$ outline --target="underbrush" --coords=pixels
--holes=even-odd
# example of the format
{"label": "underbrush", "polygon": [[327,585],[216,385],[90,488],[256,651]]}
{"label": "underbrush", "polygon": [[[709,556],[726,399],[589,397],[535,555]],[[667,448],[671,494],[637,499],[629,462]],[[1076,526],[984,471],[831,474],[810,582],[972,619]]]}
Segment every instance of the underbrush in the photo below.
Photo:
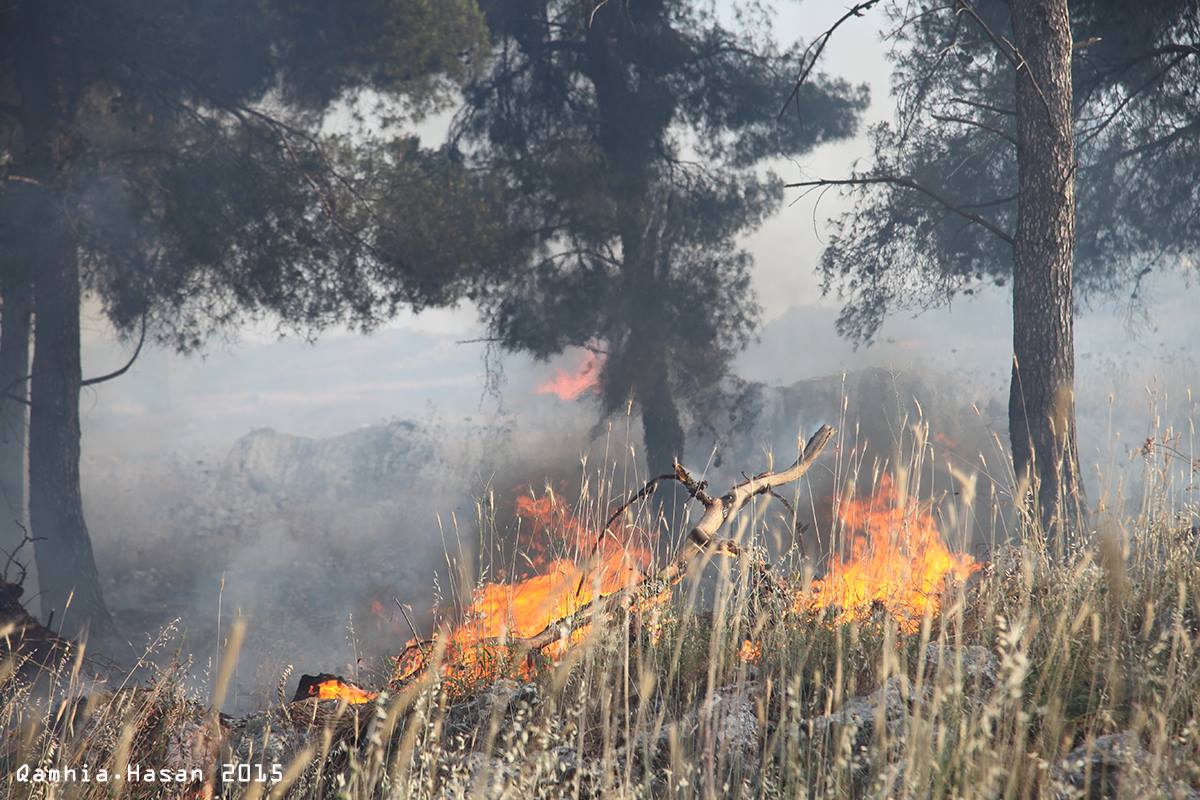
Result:
{"label": "underbrush", "polygon": [[[182,665],[127,685],[89,680],[86,658],[67,658],[55,670],[30,677],[5,660],[2,707],[4,796],[14,798],[290,797],[295,798],[470,797],[982,797],[1200,797],[1200,549],[1193,507],[1163,498],[1164,485],[1153,485],[1137,511],[1123,520],[1098,513],[1050,546],[1024,526],[1016,537],[994,537],[984,565],[964,582],[946,581],[938,608],[905,625],[881,603],[848,622],[840,609],[813,610],[800,601],[812,590],[812,572],[785,558],[770,592],[756,576],[753,557],[764,514],[747,514],[736,535],[749,545],[738,559],[710,559],[703,579],[682,583],[666,603],[638,613],[591,617],[585,633],[557,661],[531,654],[500,658],[468,677],[435,667],[388,686],[372,702],[289,701],[284,674],[276,704],[239,720],[216,715],[245,631],[234,625],[210,697],[194,697],[181,688]],[[167,771],[168,782],[120,781],[130,768]],[[34,782],[36,768],[59,770],[59,782]],[[904,466],[910,476],[923,472],[919,457]]]}

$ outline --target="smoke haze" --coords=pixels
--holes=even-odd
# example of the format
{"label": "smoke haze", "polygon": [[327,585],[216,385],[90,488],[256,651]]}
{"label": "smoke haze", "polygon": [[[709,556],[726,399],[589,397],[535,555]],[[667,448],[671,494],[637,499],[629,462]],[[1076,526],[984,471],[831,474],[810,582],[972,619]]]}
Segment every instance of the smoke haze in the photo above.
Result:
{"label": "smoke haze", "polygon": [[[185,357],[149,346],[125,377],[85,391],[82,403],[84,497],[101,571],[119,620],[141,631],[183,616],[184,646],[202,676],[231,613],[249,616],[251,641],[239,679],[244,703],[258,702],[288,663],[305,672],[363,670],[406,638],[392,598],[412,606],[422,624],[448,573],[447,554],[475,548],[476,499],[491,489],[509,501],[519,488],[579,479],[581,454],[596,462],[607,438],[614,454],[638,442],[638,425],[615,418],[611,438],[597,424],[599,402],[588,393],[571,402],[534,392],[538,384],[579,364],[579,351],[545,363],[490,351],[473,308],[465,307],[402,317],[368,337],[334,330],[313,344],[276,338],[269,329],[247,329],[237,340],[215,344],[202,356]],[[935,310],[888,319],[875,346],[857,350],[836,335],[837,298],[820,296],[814,272],[828,219],[846,206],[832,194],[786,207],[744,243],[755,256],[755,287],[765,312],[759,339],[735,363],[736,376],[760,385],[754,419],[718,424],[716,437],[692,430],[687,458],[716,485],[764,467],[767,452],[793,458],[797,440],[825,422],[838,423],[842,372],[850,372],[851,414],[883,455],[890,451],[917,393],[927,420],[973,465],[993,434],[1005,439],[1012,315],[1003,289],[986,292]],[[1076,323],[1081,451],[1090,498],[1100,495],[1114,475],[1136,475],[1140,446],[1156,424],[1188,433],[1198,401],[1187,393],[1200,375],[1194,350],[1196,289],[1186,277],[1164,275],[1143,289],[1140,305],[1087,309]],[[824,65],[828,73],[871,84],[872,102],[863,127],[891,114],[887,65],[876,38],[878,21],[867,18],[839,33]],[[870,151],[863,137],[820,148],[803,162],[773,165],[786,179],[839,176]],[[125,361],[128,350],[93,313],[85,324],[84,373],[100,374]],[[828,6],[787,4],[777,27],[810,39],[830,23]]]}

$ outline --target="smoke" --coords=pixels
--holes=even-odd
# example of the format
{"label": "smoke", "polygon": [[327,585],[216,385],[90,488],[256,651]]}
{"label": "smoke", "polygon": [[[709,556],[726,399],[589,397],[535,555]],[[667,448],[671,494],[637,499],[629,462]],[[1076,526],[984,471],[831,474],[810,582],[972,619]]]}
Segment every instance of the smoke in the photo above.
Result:
{"label": "smoke", "polygon": [[[288,664],[303,672],[355,672],[379,667],[411,635],[392,598],[413,607],[413,621],[427,633],[434,602],[450,603],[487,548],[478,519],[493,496],[501,535],[512,536],[514,495],[548,486],[570,499],[601,466],[618,489],[638,488],[641,426],[620,414],[596,426],[599,402],[590,392],[538,395],[537,386],[581,374],[577,353],[548,364],[506,355],[499,395],[488,393],[487,343],[459,343],[484,337],[473,308],[464,307],[400,320],[369,338],[333,331],[314,344],[277,340],[271,331],[246,330],[235,343],[214,343],[204,357],[186,358],[148,346],[128,375],[86,392],[82,401],[85,505],[110,605],[136,647],[176,616],[183,619],[178,649],[193,659],[196,684],[202,686],[233,615],[247,616],[249,629],[231,707],[256,707]],[[785,210],[745,243],[756,258],[755,284],[769,320],[756,344],[734,362],[733,372],[750,383],[690,427],[685,463],[719,491],[750,473],[789,462],[805,438],[823,422],[841,428],[843,459],[860,459],[860,481],[870,481],[876,463],[905,464],[917,422],[927,424],[935,454],[922,486],[927,496],[955,503],[953,466],[1002,487],[1011,342],[1011,312],[1001,289],[930,311],[888,320],[875,347],[855,350],[836,335],[836,305],[819,297],[811,269],[824,243],[819,219],[841,210],[831,195],[818,211],[806,204]],[[1108,498],[1109,507],[1137,508],[1145,441],[1169,429],[1184,435],[1177,446],[1195,458],[1196,399],[1187,392],[1200,378],[1193,346],[1195,288],[1175,277],[1143,287],[1141,305],[1086,309],[1077,322],[1077,398],[1081,454],[1089,499]],[[850,46],[830,47],[829,71],[872,83],[871,122],[889,117],[886,64],[874,39],[880,23],[875,17],[844,31]],[[796,494],[804,552],[819,560],[828,549],[830,499],[854,476],[843,461],[837,474],[824,462]],[[863,139],[819,148],[805,165],[777,164],[787,177],[838,177],[869,149]],[[92,308],[85,325],[84,372],[96,375],[124,362],[129,355]],[[775,509],[768,519],[777,553],[791,545],[792,534]],[[823,28],[824,22],[788,9],[781,29]],[[989,508],[977,506],[975,517],[990,521]]]}

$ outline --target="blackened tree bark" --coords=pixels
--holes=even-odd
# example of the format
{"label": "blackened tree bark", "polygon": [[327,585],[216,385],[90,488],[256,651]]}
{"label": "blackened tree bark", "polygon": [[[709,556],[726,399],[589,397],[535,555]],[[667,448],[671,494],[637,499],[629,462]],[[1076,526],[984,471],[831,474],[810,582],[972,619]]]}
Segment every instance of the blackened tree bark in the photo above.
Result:
{"label": "blackened tree bark", "polygon": [[87,626],[94,635],[110,635],[114,629],[103,595],[90,539],[83,512],[79,470],[80,438],[79,400],[81,376],[80,347],[80,280],[77,250],[68,239],[51,244],[35,284],[36,341],[33,360],[29,444],[29,512],[32,529],[37,537],[36,559],[43,612],[55,610],[68,630],[75,631]]}
{"label": "blackened tree bark", "polygon": [[[21,545],[28,528],[25,503],[26,481],[26,457],[28,430],[28,408],[32,298],[31,285],[22,277],[0,283],[0,549],[10,554]],[[16,270],[10,268],[5,271],[11,276]],[[26,593],[32,594],[30,586],[24,586]]]}
{"label": "blackened tree bark", "polygon": [[1061,526],[1064,512],[1075,503],[1079,486],[1075,423],[1072,277],[1075,235],[1075,159],[1072,120],[1071,34],[1066,0],[1012,0],[1011,13],[1019,67],[1016,74],[1016,103],[1018,138],[1018,218],[1014,246],[1014,357],[1009,408],[1010,438],[1018,486],[1035,500],[1042,520],[1048,529]]}

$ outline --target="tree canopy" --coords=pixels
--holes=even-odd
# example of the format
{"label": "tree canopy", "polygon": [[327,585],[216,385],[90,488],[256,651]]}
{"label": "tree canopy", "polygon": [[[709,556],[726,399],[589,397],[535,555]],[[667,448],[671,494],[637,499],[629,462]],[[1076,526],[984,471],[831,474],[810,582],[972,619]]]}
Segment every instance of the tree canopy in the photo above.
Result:
{"label": "tree canopy", "polygon": [[776,209],[782,198],[782,181],[759,167],[767,159],[801,154],[823,142],[852,135],[867,92],[826,75],[802,88],[798,114],[778,119],[778,108],[799,62],[799,48],[780,49],[771,38],[767,15],[756,4],[743,8],[735,21],[725,21],[703,3],[669,0],[593,4],[550,0],[499,0],[487,6],[486,17],[493,36],[492,59],[484,73],[466,86],[464,107],[455,120],[450,147],[469,165],[502,179],[512,197],[511,226],[526,233],[482,272],[477,297],[487,323],[503,347],[545,358],[570,346],[593,347],[606,355],[601,375],[604,411],[611,412],[633,399],[642,417],[648,457],[653,469],[669,468],[672,458],[683,454],[683,414],[700,409],[756,327],[758,308],[750,282],[751,258],[736,241]]}
{"label": "tree canopy", "polygon": [[[820,266],[826,290],[839,293],[845,302],[840,331],[858,341],[871,341],[889,312],[904,308],[923,308],[1012,278],[1011,236],[1016,226],[1017,164],[1013,35],[1008,4],[997,0],[946,5],[930,2],[894,6],[888,26],[895,34],[893,86],[898,106],[895,120],[872,129],[874,154],[869,164],[845,183],[857,197],[853,209],[842,215]],[[1076,298],[1079,303],[1123,293],[1136,296],[1140,282],[1153,269],[1178,267],[1196,254],[1200,241],[1200,65],[1200,15],[1195,0],[1157,0],[1142,5],[1103,0],[1071,2],[1078,211],[1075,277]]]}
{"label": "tree canopy", "polygon": [[[335,3],[289,0],[237,3],[180,0],[146,3],[133,0],[17,0],[0,10],[0,236],[6,279],[0,285],[6,312],[32,293],[37,326],[29,403],[29,506],[44,607],[62,609],[73,594],[72,621],[109,629],[79,493],[80,299],[93,294],[121,331],[146,326],[158,337],[186,350],[209,334],[250,317],[272,315],[283,325],[311,334],[336,321],[370,326],[415,296],[458,253],[424,246],[437,217],[415,212],[399,220],[381,217],[371,189],[385,184],[408,192],[465,190],[472,185],[444,169],[426,170],[430,157],[393,127],[448,103],[487,37],[474,0],[353,0]],[[329,122],[366,109],[382,130],[373,141],[352,143]],[[407,226],[426,226],[417,236]]]}
{"label": "tree canopy", "polygon": [[[38,85],[21,86],[23,72],[50,67],[66,152],[60,152],[57,203],[81,251],[86,287],[100,294],[115,324],[130,330],[149,312],[156,331],[185,346],[195,346],[205,331],[250,313],[272,311],[289,323],[315,329],[337,317],[365,321],[388,314],[383,279],[393,280],[405,254],[377,247],[383,221],[373,217],[371,199],[362,193],[369,169],[390,168],[417,181],[409,161],[429,162],[411,140],[375,142],[370,163],[328,131],[325,120],[365,104],[383,121],[403,121],[448,103],[452,87],[469,75],[471,53],[486,40],[482,21],[470,0],[443,3],[362,1],[335,4],[300,2],[218,5],[177,0],[152,4],[109,0],[93,3],[19,3],[3,11],[0,36],[11,57],[4,71],[15,92],[8,116],[17,123],[5,158],[7,243],[30,248],[29,217],[43,211],[28,202],[34,184],[21,181],[33,146],[21,124]],[[24,41],[40,43],[52,35],[54,64]]]}

